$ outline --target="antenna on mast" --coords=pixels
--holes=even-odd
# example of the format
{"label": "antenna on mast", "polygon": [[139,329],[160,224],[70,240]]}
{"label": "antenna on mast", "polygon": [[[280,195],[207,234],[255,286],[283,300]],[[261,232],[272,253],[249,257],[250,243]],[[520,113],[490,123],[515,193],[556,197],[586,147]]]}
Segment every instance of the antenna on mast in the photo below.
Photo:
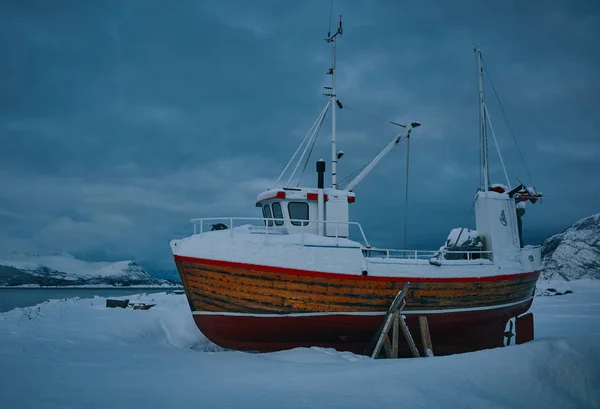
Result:
{"label": "antenna on mast", "polygon": [[330,13],[329,22],[327,38],[331,37],[331,28],[332,20],[333,4],[333,0],[331,0]]}
{"label": "antenna on mast", "polygon": [[[329,42],[333,42],[335,38],[338,34],[341,35],[343,34],[342,21],[342,15],[340,15],[340,19],[338,28],[336,32],[332,35],[331,34],[331,29],[329,29],[327,37],[325,40],[325,41]],[[330,26],[331,24],[331,17],[330,19]]]}
{"label": "antenna on mast", "polygon": [[342,155],[338,156],[336,140],[336,106],[342,109],[343,105],[337,100],[336,91],[335,71],[336,69],[336,44],[337,36],[343,34],[342,21],[342,16],[340,15],[339,25],[335,33],[331,36],[331,28],[329,31],[325,41],[332,44],[332,65],[327,74],[331,75],[332,83],[331,87],[324,87],[324,95],[330,97],[332,109],[332,179],[331,183],[333,189],[337,189],[337,164],[338,160]]}

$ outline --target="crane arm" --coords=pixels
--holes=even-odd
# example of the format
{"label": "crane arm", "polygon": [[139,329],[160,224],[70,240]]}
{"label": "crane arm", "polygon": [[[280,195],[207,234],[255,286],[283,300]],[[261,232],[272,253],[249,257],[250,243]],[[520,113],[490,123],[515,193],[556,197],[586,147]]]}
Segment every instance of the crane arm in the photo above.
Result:
{"label": "crane arm", "polygon": [[349,182],[345,189],[349,191],[353,191],[357,186],[374,168],[389,152],[403,140],[409,138],[411,133],[412,129],[420,126],[420,123],[414,122],[406,126],[406,127],[403,131],[395,135],[391,142],[358,174],[354,179]]}

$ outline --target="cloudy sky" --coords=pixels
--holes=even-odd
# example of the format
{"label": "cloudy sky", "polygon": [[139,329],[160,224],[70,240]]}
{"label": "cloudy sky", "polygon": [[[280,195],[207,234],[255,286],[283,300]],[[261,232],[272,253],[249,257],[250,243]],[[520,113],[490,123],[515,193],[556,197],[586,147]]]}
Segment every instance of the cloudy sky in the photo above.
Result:
{"label": "cloudy sky", "polygon": [[[255,195],[270,187],[324,105],[320,87],[326,84],[331,52],[325,40],[329,19],[329,1],[45,1],[7,0],[0,2],[0,247],[1,251],[66,252],[90,260],[136,259],[152,270],[173,268],[167,241],[191,233],[190,218],[230,215],[256,216]],[[600,7],[596,1],[465,1],[423,0],[418,2],[337,0],[332,14],[344,16],[344,33],[338,44],[338,96],[347,107],[399,122],[421,121],[412,139],[408,247],[438,248],[452,227],[473,225],[472,199],[479,182],[476,63],[472,48],[480,42],[488,69],[537,189],[547,196],[543,203],[529,206],[525,221],[525,242],[536,244],[581,218],[600,211]],[[357,189],[357,202],[351,210],[351,218],[361,222],[374,245],[402,246],[406,145],[396,149]],[[339,148],[346,152],[338,170],[343,178],[378,153],[398,129],[383,121],[346,109],[338,111]],[[489,82],[486,93],[494,128],[506,161],[524,182],[530,182]],[[312,160],[330,157],[328,124],[322,131]],[[504,182],[495,151],[491,150],[492,180]],[[304,181],[314,185],[313,164]]]}

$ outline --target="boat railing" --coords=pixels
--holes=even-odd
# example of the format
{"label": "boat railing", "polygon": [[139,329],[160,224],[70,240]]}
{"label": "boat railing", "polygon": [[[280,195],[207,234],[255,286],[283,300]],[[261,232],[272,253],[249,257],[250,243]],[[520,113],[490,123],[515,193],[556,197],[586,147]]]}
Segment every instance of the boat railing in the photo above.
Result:
{"label": "boat railing", "polygon": [[482,259],[491,260],[492,259],[493,251],[487,250],[458,251],[450,251],[445,249],[441,251],[440,250],[438,255],[443,259],[448,260],[465,260],[469,261]]}
{"label": "boat railing", "polygon": [[377,258],[392,259],[415,259],[413,260],[423,259],[424,260],[429,259],[435,255],[436,251],[434,250],[426,250],[394,249],[372,248],[363,248],[363,254],[367,257]]}
{"label": "boat railing", "polygon": [[335,234],[326,236],[338,239],[347,237],[338,235],[338,227],[342,225],[355,226],[362,239],[362,250],[365,257],[387,259],[424,260],[430,260],[435,257],[444,260],[464,260],[491,259],[492,251],[477,250],[473,251],[425,250],[391,249],[370,247],[362,226],[357,222],[329,221],[319,221],[300,219],[290,219],[255,217],[213,217],[209,218],[198,218],[190,220],[194,227],[194,234],[202,234],[209,225],[211,231],[220,223],[229,230],[233,238],[235,227],[239,227],[242,223],[252,225],[254,233],[269,235],[285,235],[289,234],[288,228],[277,226],[276,222],[287,221],[297,224],[302,246],[305,242],[305,227],[309,222],[335,226]]}
{"label": "boat railing", "polygon": [[[205,232],[205,228],[208,222],[222,222],[226,221],[226,228],[230,230],[232,237],[234,234],[234,227],[238,227],[235,222],[254,223],[255,232],[274,235],[288,234],[288,228],[277,226],[276,222],[287,221],[297,225],[300,231],[301,240],[303,245],[306,231],[305,227],[309,223],[323,224],[326,226],[331,225],[335,226],[335,235],[326,235],[336,239],[348,237],[339,234],[339,229],[340,225],[353,226],[358,230],[362,240],[362,245],[369,247],[368,241],[360,223],[356,222],[312,220],[299,219],[252,217],[214,217],[210,218],[201,218],[191,219],[190,221],[194,226],[194,234],[201,234]],[[213,229],[217,225],[211,223]]]}
{"label": "boat railing", "polygon": [[480,250],[470,251],[427,250],[389,249],[375,248],[364,248],[363,253],[366,257],[388,259],[428,260],[439,257],[445,260],[447,254],[449,259],[461,260],[465,260],[469,261],[479,259],[490,259],[493,252]]}

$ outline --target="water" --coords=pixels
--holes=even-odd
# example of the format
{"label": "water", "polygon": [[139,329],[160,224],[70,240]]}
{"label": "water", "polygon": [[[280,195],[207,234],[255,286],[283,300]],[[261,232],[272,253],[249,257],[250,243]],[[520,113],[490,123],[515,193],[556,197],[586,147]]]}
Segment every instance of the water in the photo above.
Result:
{"label": "water", "polygon": [[51,299],[60,299],[77,297],[84,298],[93,298],[94,296],[109,297],[119,297],[142,293],[156,293],[174,290],[170,288],[107,288],[5,288],[0,288],[0,313],[19,307],[33,306]]}

